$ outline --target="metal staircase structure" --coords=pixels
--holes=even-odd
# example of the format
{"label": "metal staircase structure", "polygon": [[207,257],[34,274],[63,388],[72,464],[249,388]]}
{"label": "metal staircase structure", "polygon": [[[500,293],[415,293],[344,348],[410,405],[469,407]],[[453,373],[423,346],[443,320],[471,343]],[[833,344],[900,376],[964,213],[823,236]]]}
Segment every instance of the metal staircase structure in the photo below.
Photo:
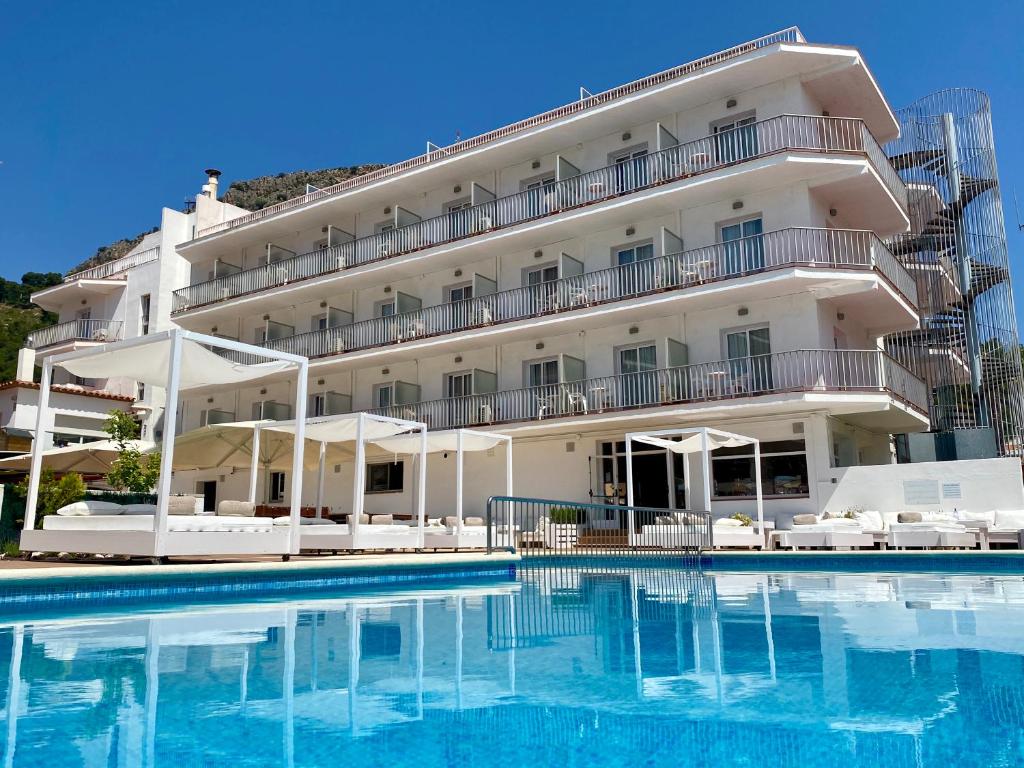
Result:
{"label": "metal staircase structure", "polygon": [[1024,454],[1024,400],[1020,350],[1014,311],[1007,246],[992,131],[990,103],[986,94],[972,89],[951,89],[932,94],[897,112],[902,134],[885,149],[910,191],[911,231],[893,238],[888,247],[909,266],[917,281],[922,314],[920,329],[890,335],[885,341],[887,351],[928,383],[931,394],[930,414],[935,441],[935,458],[966,458],[956,450],[968,430],[974,430],[973,450],[1000,456]]}

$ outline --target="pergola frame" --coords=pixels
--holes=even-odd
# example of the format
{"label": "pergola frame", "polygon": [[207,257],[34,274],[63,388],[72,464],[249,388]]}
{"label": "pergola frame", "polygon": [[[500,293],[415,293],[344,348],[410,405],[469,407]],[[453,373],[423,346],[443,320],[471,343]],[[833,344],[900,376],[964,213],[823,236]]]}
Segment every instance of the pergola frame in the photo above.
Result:
{"label": "pergola frame", "polygon": [[[709,446],[709,435],[737,440],[754,446],[754,466],[756,493],[757,527],[762,536],[764,531],[763,506],[763,497],[761,483],[760,444],[758,439],[708,427],[694,427],[692,428],[679,428],[633,433],[626,433],[625,438],[626,447],[627,501],[629,512],[630,537],[634,536],[634,505],[632,447],[633,442],[648,444],[663,448],[662,443],[645,438],[658,438],[662,440],[673,437],[700,436],[701,448],[701,465],[703,488],[704,511],[711,514],[711,450]],[[689,493],[689,461],[683,460],[684,484]]]}
{"label": "pergola frame", "polygon": [[[419,452],[414,454],[418,459],[418,475],[416,503],[417,526],[416,547],[421,549],[423,545],[425,516],[428,425],[424,423],[362,412],[355,414],[315,417],[302,424],[299,420],[260,423],[255,426],[252,452],[253,458],[250,481],[250,501],[255,499],[257,466],[256,461],[259,450],[259,435],[262,430],[286,431],[295,433],[297,446],[304,435],[304,426],[335,422],[356,420],[355,448],[352,509],[349,515],[349,532],[352,536],[352,548],[358,550],[360,519],[365,501],[366,443],[374,440],[366,436],[366,425],[368,421],[391,424],[404,428],[406,432],[419,432]],[[321,517],[325,472],[326,444],[331,441],[320,441],[320,450],[316,510],[316,517]],[[296,553],[299,546],[301,520],[295,519]]]}
{"label": "pergola frame", "polygon": [[[188,547],[168,546],[168,509],[173,469],[173,457],[177,423],[177,409],[184,342],[191,341],[204,346],[229,350],[271,361],[285,362],[295,366],[298,372],[295,393],[295,411],[298,424],[292,463],[293,479],[290,497],[290,527],[287,548],[278,554],[298,554],[302,483],[304,432],[308,370],[308,358],[219,337],[173,328],[162,332],[48,357],[43,361],[22,541],[22,549],[48,551],[47,539],[57,540],[82,539],[79,551],[92,551],[114,554],[141,555],[160,558],[170,554],[192,554]],[[36,531],[35,526],[43,448],[42,437],[47,427],[47,412],[53,369],[71,361],[123,349],[139,349],[166,341],[170,343],[165,394],[164,417],[156,511],[151,532],[84,531]],[[217,544],[211,552],[206,547],[194,554],[248,554],[247,535],[200,531],[196,532],[174,532],[174,538]],[[253,534],[266,537],[272,534]]]}

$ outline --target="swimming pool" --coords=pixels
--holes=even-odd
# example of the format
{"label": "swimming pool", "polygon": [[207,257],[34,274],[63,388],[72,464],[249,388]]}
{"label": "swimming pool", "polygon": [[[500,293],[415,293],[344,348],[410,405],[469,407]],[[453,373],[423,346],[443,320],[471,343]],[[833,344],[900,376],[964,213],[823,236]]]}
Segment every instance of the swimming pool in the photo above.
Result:
{"label": "swimming pool", "polygon": [[5,766],[325,766],[329,765],[462,766],[881,766],[1020,765],[1024,760],[1024,581],[1020,575],[888,574],[706,571],[577,563],[571,566],[521,568],[516,577],[388,591],[320,591],[219,604],[143,604],[65,616],[57,612],[0,623],[0,676],[5,727],[0,735]]}

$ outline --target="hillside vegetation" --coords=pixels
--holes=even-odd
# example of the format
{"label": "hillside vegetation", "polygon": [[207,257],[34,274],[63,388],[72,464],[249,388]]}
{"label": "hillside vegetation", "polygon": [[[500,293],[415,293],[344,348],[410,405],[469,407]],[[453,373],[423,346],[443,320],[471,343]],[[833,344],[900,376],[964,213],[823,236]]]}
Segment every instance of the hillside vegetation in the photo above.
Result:
{"label": "hillside vegetation", "polygon": [[367,164],[356,166],[334,168],[310,171],[303,170],[244,180],[234,180],[221,197],[225,202],[253,211],[305,194],[307,184],[321,189],[376,170],[384,166],[380,164]]}
{"label": "hillside vegetation", "polygon": [[15,378],[18,349],[22,347],[26,337],[35,330],[56,323],[56,317],[30,304],[29,299],[31,293],[61,282],[62,277],[60,273],[42,273],[31,272],[24,274],[20,283],[0,278],[0,381],[8,381]]}

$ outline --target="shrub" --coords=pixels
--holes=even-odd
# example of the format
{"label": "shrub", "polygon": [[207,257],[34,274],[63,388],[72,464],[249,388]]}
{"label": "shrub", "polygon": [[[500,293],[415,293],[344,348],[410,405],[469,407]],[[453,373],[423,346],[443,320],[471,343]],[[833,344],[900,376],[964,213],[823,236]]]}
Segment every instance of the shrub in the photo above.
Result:
{"label": "shrub", "polygon": [[[37,508],[37,520],[41,523],[42,517],[55,512],[66,505],[82,500],[86,495],[86,486],[80,474],[72,472],[65,474],[58,479],[53,469],[44,469],[40,475]],[[28,486],[28,476],[15,486],[16,492],[22,496],[27,496]]]}
{"label": "shrub", "polygon": [[160,468],[160,456],[157,452],[143,456],[141,452],[129,443],[139,437],[139,426],[132,415],[124,411],[112,409],[105,424],[105,430],[113,441],[118,444],[118,457],[112,462],[111,469],[106,478],[109,485],[116,490],[121,491],[125,490],[135,493],[146,493],[152,490],[159,478]]}
{"label": "shrub", "polygon": [[744,527],[751,527],[753,524],[753,519],[748,515],[741,513],[736,513],[730,516],[732,520],[733,519],[740,521]]}
{"label": "shrub", "polygon": [[554,507],[549,512],[548,518],[552,524],[577,524],[581,522],[585,516],[584,510],[576,507]]}
{"label": "shrub", "polygon": [[18,558],[21,554],[18,542],[11,540],[3,542],[0,546],[0,552],[4,558]]}

